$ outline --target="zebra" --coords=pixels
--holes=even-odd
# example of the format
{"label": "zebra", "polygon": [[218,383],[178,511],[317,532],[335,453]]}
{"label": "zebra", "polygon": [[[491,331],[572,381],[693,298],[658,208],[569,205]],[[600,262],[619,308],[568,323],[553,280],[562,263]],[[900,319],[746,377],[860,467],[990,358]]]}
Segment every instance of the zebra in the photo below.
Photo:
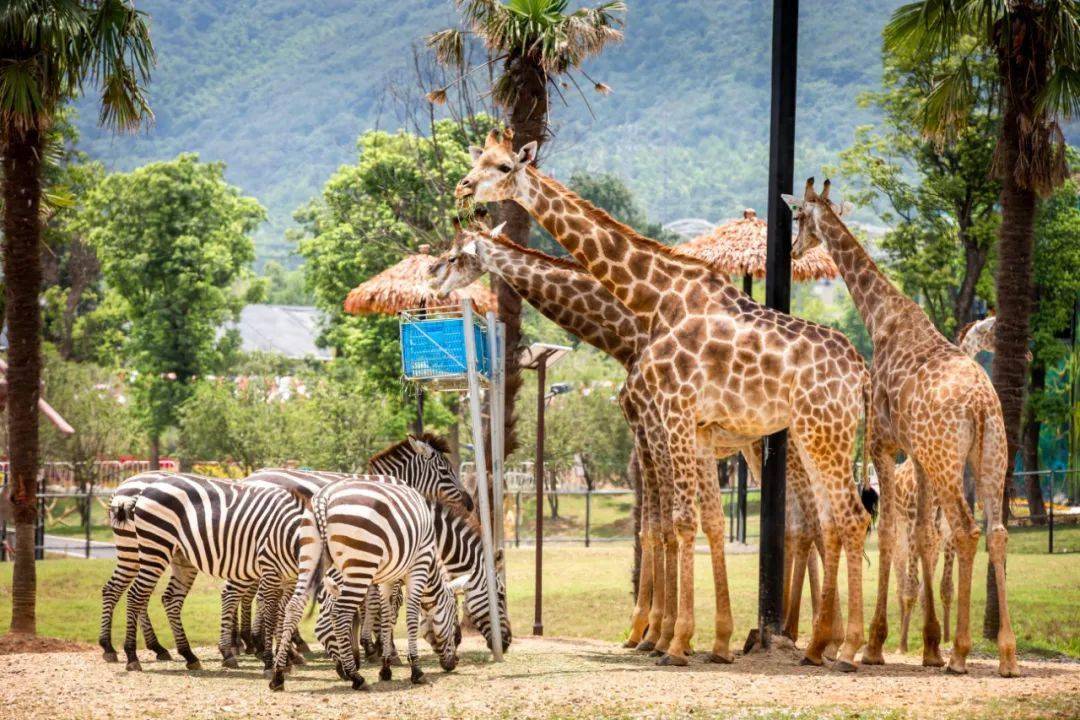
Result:
{"label": "zebra", "polygon": [[[299,622],[308,596],[317,591],[320,579],[333,599],[335,634],[338,648],[348,648],[352,621],[373,583],[385,588],[381,594],[384,617],[390,617],[391,584],[407,577],[408,657],[412,683],[424,682],[418,659],[417,638],[421,607],[431,610],[435,645],[442,669],[450,672],[457,664],[456,650],[460,637],[455,596],[438,556],[433,514],[425,497],[404,483],[389,481],[344,480],[325,486],[313,496],[310,508],[305,510],[300,529],[300,568],[296,587],[287,604],[270,686],[271,690],[283,690],[288,653],[284,647]],[[351,652],[341,652],[340,657],[345,675],[351,680],[353,689],[362,689],[366,682],[356,669]],[[382,623],[383,663],[379,679],[390,680],[389,623]],[[332,566],[341,578],[335,582],[322,572]]]}
{"label": "zebra", "polygon": [[[116,605],[135,577],[139,569],[138,548],[133,519],[125,515],[123,520],[117,520],[116,515],[149,484],[158,480],[176,475],[172,472],[153,471],[137,474],[123,481],[114,492],[109,508],[110,520],[113,529],[117,563],[111,575],[102,588],[102,613],[99,635],[99,642],[106,662],[118,662],[118,656],[112,641],[112,622]],[[170,661],[173,657],[157,638],[148,615],[144,615],[140,620],[146,647],[155,653],[158,661]],[[171,597],[177,591],[171,578],[164,596]],[[174,566],[183,566],[187,562],[180,554],[173,558]],[[198,669],[198,661],[189,661],[189,669]]]}
{"label": "zebra", "polygon": [[[134,525],[138,555],[138,570],[128,594],[127,625],[124,647],[129,671],[142,670],[135,649],[138,620],[145,614],[149,597],[164,570],[172,563],[175,579],[180,578],[179,593],[163,600],[179,653],[188,661],[189,668],[198,664],[185,635],[180,619],[181,607],[197,571],[232,581],[237,589],[222,607],[222,632],[219,646],[224,654],[231,644],[235,604],[242,589],[259,582],[259,599],[265,613],[264,632],[274,631],[281,597],[281,584],[297,574],[298,538],[302,509],[289,494],[278,488],[246,487],[239,483],[209,479],[189,474],[177,474],[149,481],[138,495],[114,499],[111,507],[113,528]],[[262,655],[267,670],[273,664],[272,637]],[[173,558],[182,553],[191,571],[180,574]]]}
{"label": "zebra", "polygon": [[[487,577],[483,564],[482,536],[474,515],[467,516],[452,508],[429,502],[433,513],[438,554],[453,583],[464,588],[464,606],[466,614],[484,637],[489,649],[493,649],[491,619],[487,601]],[[373,593],[366,604],[361,641],[370,658],[372,646],[367,639],[372,625],[377,619],[380,629],[382,623],[388,623],[390,628],[394,626],[400,599],[392,597],[390,603],[391,615],[379,619],[380,601]],[[328,654],[340,664],[339,649],[336,643],[331,612],[319,612],[315,630],[316,636]],[[502,650],[507,651],[512,639],[506,603],[506,591],[500,573],[496,574],[499,620],[502,633]],[[499,549],[496,553],[497,569],[502,570],[503,553]]]}

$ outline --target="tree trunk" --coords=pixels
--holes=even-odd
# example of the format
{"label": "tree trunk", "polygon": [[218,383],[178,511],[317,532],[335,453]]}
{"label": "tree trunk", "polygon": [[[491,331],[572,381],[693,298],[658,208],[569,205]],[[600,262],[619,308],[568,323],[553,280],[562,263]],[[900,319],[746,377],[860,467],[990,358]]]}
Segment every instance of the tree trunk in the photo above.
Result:
{"label": "tree trunk", "polygon": [[[1025,471],[1031,472],[1039,470],[1039,440],[1041,425],[1034,403],[1028,402],[1025,413],[1023,453]],[[1033,524],[1042,525],[1047,522],[1046,507],[1041,488],[1040,478],[1036,475],[1029,475],[1024,479],[1030,516]],[[1036,363],[1031,369],[1031,387],[1033,396],[1038,395],[1045,387],[1046,370],[1040,363]]]}
{"label": "tree trunk", "polygon": [[[1020,446],[1020,433],[1028,368],[1027,356],[1030,334],[1035,214],[1037,197],[1029,179],[1022,176],[1018,169],[1022,161],[1027,165],[1031,158],[1021,158],[1021,146],[1025,144],[1023,124],[1028,123],[1034,109],[1034,99],[1045,80],[1045,73],[1032,72],[1037,53],[1031,48],[1039,31],[1026,9],[1023,13],[1012,12],[999,30],[999,69],[1005,89],[1004,109],[997,157],[1002,181],[1002,220],[999,232],[998,271],[996,282],[998,313],[995,329],[996,350],[993,365],[993,384],[1000,398],[1008,444],[1008,457],[1003,503],[1003,520],[1007,520],[1009,491],[1011,487],[1014,461]],[[988,564],[987,579],[987,604],[983,630],[985,638],[996,639],[999,623],[996,584],[992,565]]]}
{"label": "tree trunk", "polygon": [[36,580],[34,554],[34,526],[37,510],[36,500],[39,446],[37,405],[40,393],[41,375],[40,341],[42,322],[39,302],[42,274],[40,254],[41,233],[40,216],[42,136],[38,129],[17,133],[5,127],[3,154],[4,235],[5,239],[3,253],[8,334],[7,411],[11,493],[17,544],[13,572],[11,632],[35,633]]}
{"label": "tree trunk", "polygon": [[[514,76],[517,93],[510,111],[510,126],[514,134],[513,144],[516,149],[532,141],[542,144],[545,140],[548,102],[545,76],[539,66],[525,58],[513,58],[507,61],[506,71]],[[493,289],[497,297],[499,319],[506,325],[506,388],[505,393],[506,411],[504,421],[504,455],[508,457],[517,446],[515,404],[522,382],[518,358],[521,342],[521,314],[522,300],[510,286],[493,275],[491,279]],[[531,219],[527,211],[513,201],[504,201],[499,208],[499,219],[506,223],[505,232],[513,241],[523,246],[529,246]]]}
{"label": "tree trunk", "polygon": [[155,434],[150,437],[149,450],[149,460],[150,470],[160,470],[160,438]]}
{"label": "tree trunk", "polygon": [[966,325],[975,319],[972,308],[975,297],[976,286],[986,263],[988,254],[987,250],[978,247],[977,242],[970,240],[963,240],[965,251],[965,266],[964,275],[954,305],[954,317],[955,321],[954,336]]}

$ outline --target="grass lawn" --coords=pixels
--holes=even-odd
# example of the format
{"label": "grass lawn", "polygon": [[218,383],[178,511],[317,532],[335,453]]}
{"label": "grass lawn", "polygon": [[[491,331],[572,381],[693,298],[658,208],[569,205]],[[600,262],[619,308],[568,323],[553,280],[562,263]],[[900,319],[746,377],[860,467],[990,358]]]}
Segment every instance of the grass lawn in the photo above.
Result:
{"label": "grass lawn", "polygon": [[[586,549],[579,546],[551,546],[545,549],[544,626],[546,635],[597,638],[614,642],[624,639],[633,602],[629,592],[632,551],[628,543],[610,543]],[[1080,660],[1080,555],[1016,554],[1009,557],[1009,586],[1011,611],[1021,653],[1042,656],[1066,656]],[[96,643],[100,609],[100,588],[112,569],[112,560],[47,560],[38,564],[39,601],[38,610],[39,631],[42,635]],[[740,646],[756,617],[758,556],[754,554],[729,555],[727,560],[736,631],[732,645]],[[185,626],[194,644],[216,645],[221,582],[200,575],[185,607]],[[508,582],[514,631],[522,635],[531,632],[533,609],[533,552],[530,547],[508,550]],[[706,649],[712,642],[713,597],[709,556],[697,555],[695,572],[697,629],[695,635],[695,648]],[[975,568],[973,624],[977,652],[994,653],[994,645],[980,638],[985,592],[986,553],[979,552]],[[865,618],[869,624],[876,582],[876,553],[870,552],[869,564],[863,563]],[[10,613],[10,563],[0,565],[0,618]],[[160,601],[151,602],[152,615],[160,637],[169,646],[171,639]],[[895,591],[890,598],[891,619],[889,648],[896,647]],[[919,652],[921,616],[917,611],[912,623],[913,652]],[[114,627],[114,643],[120,644],[123,618],[121,604]],[[809,632],[809,600],[804,603],[803,637]],[[1027,541],[1024,533],[1016,533],[1017,546]],[[305,622],[310,638],[312,618]]]}

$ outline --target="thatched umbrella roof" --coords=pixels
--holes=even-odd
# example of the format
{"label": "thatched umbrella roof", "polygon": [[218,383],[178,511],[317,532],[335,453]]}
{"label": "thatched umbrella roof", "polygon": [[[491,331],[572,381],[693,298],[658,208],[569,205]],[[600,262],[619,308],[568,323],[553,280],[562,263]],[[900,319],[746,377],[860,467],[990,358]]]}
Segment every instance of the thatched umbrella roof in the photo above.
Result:
{"label": "thatched umbrella roof", "polygon": [[461,299],[470,299],[477,311],[483,313],[496,308],[495,294],[478,282],[452,292],[448,297],[439,297],[429,285],[429,270],[436,260],[427,245],[421,245],[419,253],[407,256],[399,262],[365,281],[351,290],[344,302],[345,312],[352,314],[379,314],[395,315],[403,310],[435,306],[460,305]]}
{"label": "thatched umbrella roof", "polygon": [[[708,233],[676,246],[676,251],[708,262],[716,272],[741,276],[749,274],[759,279],[765,277],[767,244],[766,240],[767,224],[751,209],[745,209],[742,217],[724,222]],[[839,275],[838,269],[826,249],[819,245],[799,259],[792,259],[792,273],[794,281],[801,282],[810,280],[833,279]]]}

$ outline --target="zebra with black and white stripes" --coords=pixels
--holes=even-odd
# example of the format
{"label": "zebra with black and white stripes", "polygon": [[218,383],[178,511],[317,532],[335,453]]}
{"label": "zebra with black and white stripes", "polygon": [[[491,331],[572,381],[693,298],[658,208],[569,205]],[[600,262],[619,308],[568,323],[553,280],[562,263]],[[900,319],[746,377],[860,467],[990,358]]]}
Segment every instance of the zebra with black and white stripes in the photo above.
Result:
{"label": "zebra with black and white stripes", "polygon": [[[488,647],[492,649],[492,624],[487,599],[488,578],[484,569],[482,537],[475,516],[468,516],[448,507],[429,502],[432,507],[438,555],[455,586],[459,585],[464,589],[464,612],[484,637]],[[315,629],[316,636],[331,657],[340,662],[330,611],[319,613]],[[499,620],[502,634],[502,648],[504,652],[508,649],[512,638],[506,603],[506,594],[501,575],[497,571],[496,576]],[[391,598],[391,614],[387,617],[381,617],[373,602],[365,605],[364,635],[373,624],[381,637],[381,623],[387,623],[392,630],[396,620],[396,606]],[[496,555],[497,570],[502,570],[503,551],[497,550]],[[363,634],[360,640],[367,650],[368,645]]]}
{"label": "zebra with black and white stripes", "polygon": [[[456,648],[460,638],[455,597],[438,556],[433,513],[425,497],[404,483],[343,480],[324,487],[313,496],[310,509],[306,510],[300,528],[300,567],[296,588],[287,605],[270,689],[282,690],[288,655],[284,646],[298,624],[308,597],[315,592],[329,566],[337,570],[341,579],[327,585],[334,597],[334,626],[337,648],[349,648],[352,622],[373,584],[383,586],[383,612],[389,617],[390,586],[406,577],[408,646],[412,682],[422,682],[417,643],[421,608],[430,609],[436,647],[442,668],[448,671],[456,667]],[[344,674],[352,681],[353,689],[363,689],[365,681],[356,668],[351,652],[341,652]],[[388,624],[383,623],[383,680],[390,677]]]}
{"label": "zebra with black and white stripes", "polygon": [[369,461],[368,468],[370,474],[391,476],[401,479],[430,500],[451,506],[463,508],[467,513],[472,512],[474,507],[472,498],[461,483],[449,458],[450,448],[445,439],[430,433],[410,435],[404,440],[394,444],[376,454]]}
{"label": "zebra with black and white stripes", "polygon": [[[231,646],[231,626],[240,590],[258,582],[260,605],[265,609],[264,631],[272,632],[277,622],[282,583],[297,575],[298,533],[303,509],[290,494],[278,488],[247,487],[239,483],[211,479],[180,473],[149,482],[138,495],[113,501],[113,528],[134,525],[139,567],[128,594],[127,625],[124,645],[128,670],[141,670],[136,651],[137,624],[145,612],[152,590],[167,567],[173,565],[176,576],[175,556],[183,555],[192,570],[184,591],[175,602],[165,602],[167,614],[176,639],[178,652],[192,665],[198,663],[185,636],[179,617],[183,599],[196,571],[233,582],[237,590],[222,608],[221,648]],[[268,639],[262,656],[267,669],[273,664],[272,637]]]}

